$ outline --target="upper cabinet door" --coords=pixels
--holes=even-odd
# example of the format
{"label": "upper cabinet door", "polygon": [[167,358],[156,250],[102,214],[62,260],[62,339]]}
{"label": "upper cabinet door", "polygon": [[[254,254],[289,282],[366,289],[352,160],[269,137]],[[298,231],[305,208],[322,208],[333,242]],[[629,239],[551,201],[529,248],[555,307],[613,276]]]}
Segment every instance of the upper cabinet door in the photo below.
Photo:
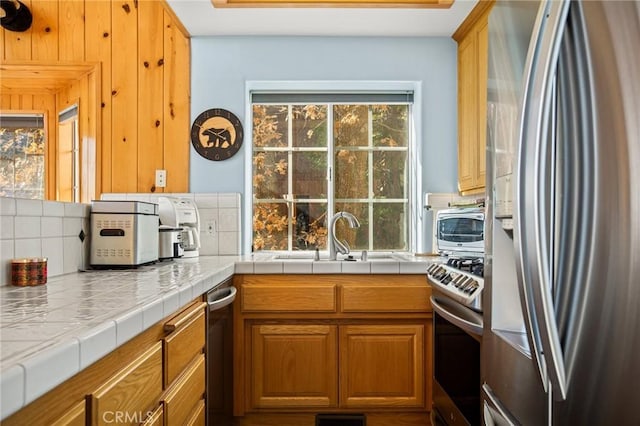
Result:
{"label": "upper cabinet door", "polygon": [[480,2],[454,35],[454,39],[458,42],[458,188],[461,194],[471,194],[483,192],[485,187],[486,165],[486,121],[488,50],[488,15],[494,2]]}

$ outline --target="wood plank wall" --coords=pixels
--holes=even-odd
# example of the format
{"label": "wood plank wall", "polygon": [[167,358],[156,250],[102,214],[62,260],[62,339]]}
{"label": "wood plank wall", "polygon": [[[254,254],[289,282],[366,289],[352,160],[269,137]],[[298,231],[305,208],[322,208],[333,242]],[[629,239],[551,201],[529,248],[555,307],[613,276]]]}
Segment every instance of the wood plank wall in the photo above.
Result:
{"label": "wood plank wall", "polygon": [[[96,150],[96,198],[103,192],[162,192],[161,188],[154,187],[156,169],[167,169],[167,192],[187,192],[189,188],[190,64],[190,50],[189,35],[163,0],[23,0],[33,13],[33,25],[28,31],[21,33],[0,29],[0,61],[42,64],[74,62],[101,63],[99,81],[81,83],[94,85],[101,94],[99,123],[80,122],[83,126],[91,126],[99,132],[96,140],[90,142],[82,156],[91,155],[91,149]],[[35,95],[26,90],[23,94],[0,95],[1,109],[23,109]],[[69,87],[62,96],[67,99],[80,89]],[[53,104],[58,108],[65,103],[54,99]]]}

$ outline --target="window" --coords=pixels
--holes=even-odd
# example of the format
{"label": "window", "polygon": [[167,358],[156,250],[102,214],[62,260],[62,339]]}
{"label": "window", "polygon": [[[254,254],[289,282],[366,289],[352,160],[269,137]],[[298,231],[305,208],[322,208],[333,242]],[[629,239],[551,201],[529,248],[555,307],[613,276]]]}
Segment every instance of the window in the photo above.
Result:
{"label": "window", "polygon": [[33,199],[44,199],[45,193],[45,139],[44,114],[3,114],[0,118],[0,196]]}
{"label": "window", "polygon": [[78,105],[73,105],[59,113],[58,122],[58,168],[57,191],[57,199],[61,201],[76,202],[80,202],[80,157],[78,119]]}
{"label": "window", "polygon": [[345,211],[355,214],[361,225],[358,229],[350,229],[345,221],[337,221],[337,236],[347,241],[351,249],[377,251],[402,251],[410,249],[410,192],[409,165],[412,136],[412,93],[277,93],[251,94],[252,131],[252,250],[327,250],[327,227],[330,219],[336,212]]}

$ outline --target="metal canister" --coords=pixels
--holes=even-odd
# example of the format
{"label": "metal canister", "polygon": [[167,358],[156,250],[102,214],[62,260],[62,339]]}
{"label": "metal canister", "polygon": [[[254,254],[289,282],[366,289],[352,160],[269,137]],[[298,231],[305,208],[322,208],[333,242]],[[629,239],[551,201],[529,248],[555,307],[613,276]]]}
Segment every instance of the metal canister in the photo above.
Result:
{"label": "metal canister", "polygon": [[34,286],[46,284],[47,280],[47,258],[21,258],[11,260],[11,277],[12,285],[19,286]]}

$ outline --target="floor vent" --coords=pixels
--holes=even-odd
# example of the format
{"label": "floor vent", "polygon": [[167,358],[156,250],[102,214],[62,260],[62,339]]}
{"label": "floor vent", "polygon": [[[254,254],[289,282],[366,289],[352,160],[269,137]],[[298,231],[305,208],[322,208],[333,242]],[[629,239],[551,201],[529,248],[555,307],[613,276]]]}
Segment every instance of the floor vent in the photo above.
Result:
{"label": "floor vent", "polygon": [[363,414],[317,414],[316,419],[315,426],[366,426],[366,416]]}

